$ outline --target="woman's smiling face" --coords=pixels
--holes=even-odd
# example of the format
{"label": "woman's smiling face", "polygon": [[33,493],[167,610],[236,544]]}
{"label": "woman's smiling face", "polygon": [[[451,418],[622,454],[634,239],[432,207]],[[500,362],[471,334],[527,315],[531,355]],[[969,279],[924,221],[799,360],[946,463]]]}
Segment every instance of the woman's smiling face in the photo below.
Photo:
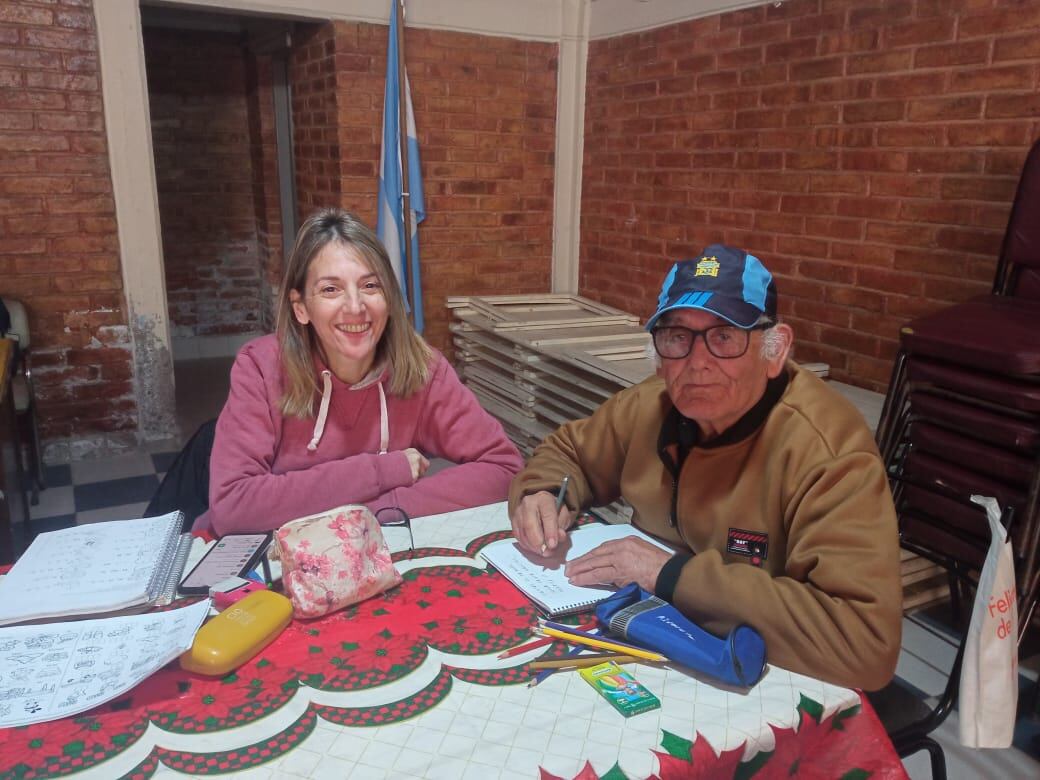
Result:
{"label": "woman's smiling face", "polygon": [[388,322],[388,305],[379,277],[369,266],[363,255],[353,247],[335,242],[326,245],[313,259],[308,269],[304,289],[290,291],[290,298],[296,318],[303,325],[309,324],[313,327],[328,367],[340,380],[352,385],[359,381],[371,370],[379,343]]}

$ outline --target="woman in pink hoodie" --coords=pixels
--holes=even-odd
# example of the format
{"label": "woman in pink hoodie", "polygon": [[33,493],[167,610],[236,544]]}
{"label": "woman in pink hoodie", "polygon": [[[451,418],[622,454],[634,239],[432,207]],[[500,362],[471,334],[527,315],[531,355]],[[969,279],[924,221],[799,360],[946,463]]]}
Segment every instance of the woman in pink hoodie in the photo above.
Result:
{"label": "woman in pink hoodie", "polygon": [[[302,225],[286,269],[279,297],[276,332],[244,345],[232,367],[230,396],[219,418],[210,463],[209,509],[195,522],[195,529],[221,534],[272,530],[292,519],[351,503],[364,504],[374,511],[394,506],[415,517],[504,500],[512,476],[522,467],[521,457],[502,429],[461,382],[442,354],[431,348],[409,323],[404,299],[384,247],[370,229],[349,212],[331,209],[317,212]],[[433,456],[444,458],[457,464],[424,477]]]}

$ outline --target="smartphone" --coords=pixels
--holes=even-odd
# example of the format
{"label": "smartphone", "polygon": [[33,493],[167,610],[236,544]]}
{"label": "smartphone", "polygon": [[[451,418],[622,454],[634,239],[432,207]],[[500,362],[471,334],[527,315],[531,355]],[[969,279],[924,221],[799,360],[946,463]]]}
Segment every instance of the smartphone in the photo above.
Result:
{"label": "smartphone", "polygon": [[259,562],[272,538],[271,532],[256,534],[235,534],[222,537],[216,541],[180,583],[179,591],[184,594],[207,594],[210,587],[230,577],[243,575],[254,568]]}

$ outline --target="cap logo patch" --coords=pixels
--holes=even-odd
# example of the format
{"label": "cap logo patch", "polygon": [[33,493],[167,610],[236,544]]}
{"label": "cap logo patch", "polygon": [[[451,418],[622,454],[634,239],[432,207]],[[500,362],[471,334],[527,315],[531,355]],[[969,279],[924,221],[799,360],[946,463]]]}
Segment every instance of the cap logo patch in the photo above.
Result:
{"label": "cap logo patch", "polygon": [[720,266],[716,256],[704,256],[697,263],[694,277],[705,276],[717,277]]}

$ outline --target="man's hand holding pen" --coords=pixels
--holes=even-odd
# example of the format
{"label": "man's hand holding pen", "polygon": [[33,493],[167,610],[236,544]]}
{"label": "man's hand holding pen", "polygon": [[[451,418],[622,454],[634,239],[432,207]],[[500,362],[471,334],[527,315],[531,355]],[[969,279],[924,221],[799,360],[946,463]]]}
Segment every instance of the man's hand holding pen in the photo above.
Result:
{"label": "man's hand holding pen", "polygon": [[559,544],[565,541],[567,529],[571,526],[577,514],[569,509],[565,502],[569,476],[564,476],[557,496],[545,490],[525,496],[518,505],[511,519],[514,536],[522,548],[545,557],[551,556]]}

